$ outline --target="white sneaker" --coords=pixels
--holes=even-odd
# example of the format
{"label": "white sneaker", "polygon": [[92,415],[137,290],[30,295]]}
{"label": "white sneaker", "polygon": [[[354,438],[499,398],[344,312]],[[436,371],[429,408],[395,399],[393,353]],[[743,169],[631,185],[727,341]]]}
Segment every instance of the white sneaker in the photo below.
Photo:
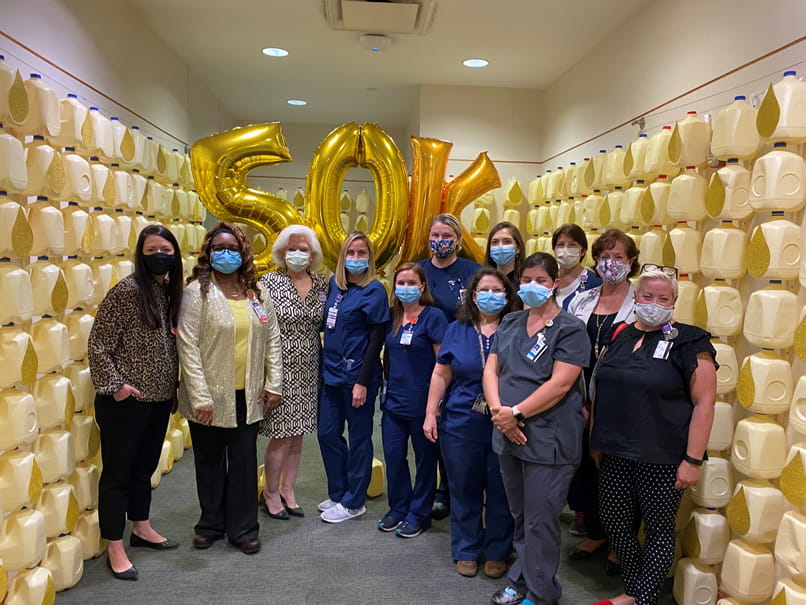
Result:
{"label": "white sneaker", "polygon": [[323,521],[330,523],[338,523],[359,517],[365,514],[366,510],[365,506],[355,509],[345,508],[342,504],[338,503],[322,512],[320,516]]}
{"label": "white sneaker", "polygon": [[328,498],[318,504],[318,509],[321,511],[325,511],[333,507],[338,503]]}

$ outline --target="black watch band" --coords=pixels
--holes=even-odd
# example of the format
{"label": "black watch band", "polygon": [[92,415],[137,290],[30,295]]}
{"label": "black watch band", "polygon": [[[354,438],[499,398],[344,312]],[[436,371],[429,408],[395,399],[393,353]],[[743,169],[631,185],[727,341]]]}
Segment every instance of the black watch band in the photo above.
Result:
{"label": "black watch band", "polygon": [[698,466],[702,466],[703,462],[703,459],[697,459],[687,454],[683,456],[683,460],[693,465]]}
{"label": "black watch band", "polygon": [[525,416],[523,414],[517,407],[518,406],[513,406],[513,413],[514,417],[518,422],[522,422],[525,420]]}

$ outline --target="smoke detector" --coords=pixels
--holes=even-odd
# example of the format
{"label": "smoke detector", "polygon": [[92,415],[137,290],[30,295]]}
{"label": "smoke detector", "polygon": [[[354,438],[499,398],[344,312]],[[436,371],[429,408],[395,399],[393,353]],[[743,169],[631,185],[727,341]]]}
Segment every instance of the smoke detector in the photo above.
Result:
{"label": "smoke detector", "polygon": [[371,52],[382,52],[388,49],[392,45],[392,40],[389,36],[382,34],[378,34],[364,33],[359,36],[359,41],[362,47],[363,48]]}

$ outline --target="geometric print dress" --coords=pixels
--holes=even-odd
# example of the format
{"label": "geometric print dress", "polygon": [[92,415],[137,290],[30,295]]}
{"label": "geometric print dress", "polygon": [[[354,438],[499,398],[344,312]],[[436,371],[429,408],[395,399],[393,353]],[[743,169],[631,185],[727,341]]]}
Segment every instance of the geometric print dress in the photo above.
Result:
{"label": "geometric print dress", "polygon": [[295,436],[316,431],[318,402],[321,379],[320,372],[321,341],[320,333],[323,328],[323,316],[325,303],[328,295],[328,282],[321,273],[309,273],[312,279],[312,286],[303,302],[293,284],[287,270],[283,269],[264,275],[260,280],[273,303],[281,334],[283,371],[282,402],[279,407],[268,413],[262,421],[259,430],[260,434],[272,438],[282,438]]}

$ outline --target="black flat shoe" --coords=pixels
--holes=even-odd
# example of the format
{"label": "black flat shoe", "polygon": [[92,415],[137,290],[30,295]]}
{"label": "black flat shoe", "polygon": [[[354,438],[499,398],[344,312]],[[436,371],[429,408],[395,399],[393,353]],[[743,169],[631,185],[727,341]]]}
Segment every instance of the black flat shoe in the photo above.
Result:
{"label": "black flat shoe", "polygon": [[293,508],[289,507],[284,497],[281,496],[281,501],[284,507],[286,512],[290,515],[296,517],[304,517],[305,515],[303,510],[300,506]]}
{"label": "black flat shoe", "polygon": [[128,581],[134,581],[138,580],[138,571],[134,565],[122,572],[115,572],[112,566],[108,556],[106,562],[107,566],[113,574],[116,579]]}
{"label": "black flat shoe", "polygon": [[607,546],[607,541],[591,551],[584,550],[577,547],[576,546],[571,549],[568,554],[569,560],[575,561],[580,560],[586,560],[591,558],[599,551]]}
{"label": "black flat shoe", "polygon": [[170,550],[178,548],[179,544],[178,543],[167,539],[161,542],[152,542],[144,539],[132,533],[130,537],[130,546],[135,547],[146,547],[155,550]]}

